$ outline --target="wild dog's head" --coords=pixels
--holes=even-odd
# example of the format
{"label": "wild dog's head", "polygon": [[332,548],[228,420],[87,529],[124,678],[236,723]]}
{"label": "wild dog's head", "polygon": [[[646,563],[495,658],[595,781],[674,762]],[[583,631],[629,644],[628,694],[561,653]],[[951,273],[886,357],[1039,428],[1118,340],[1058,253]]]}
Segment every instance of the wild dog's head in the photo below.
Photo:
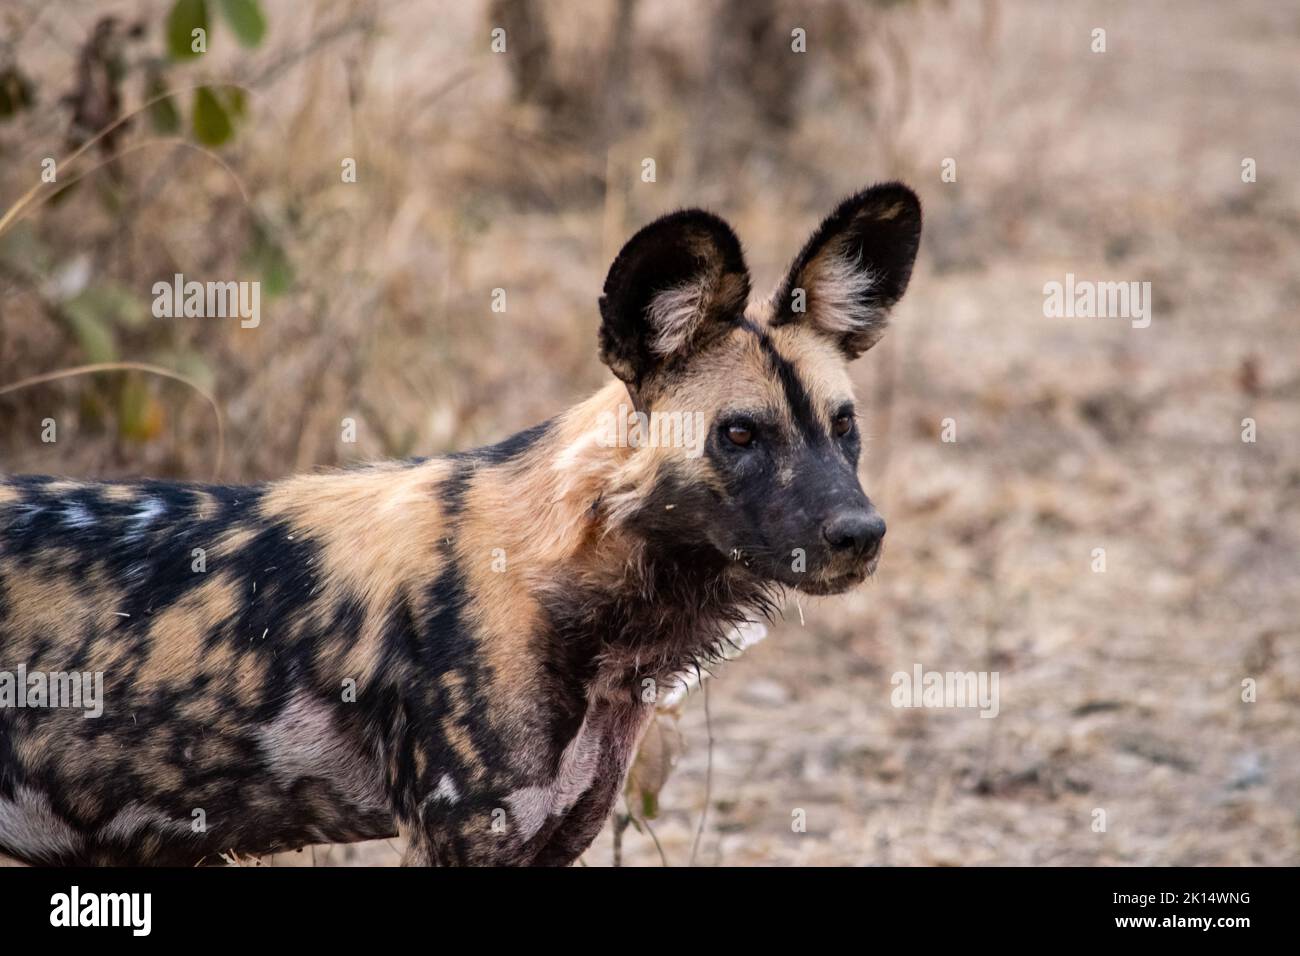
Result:
{"label": "wild dog's head", "polygon": [[[841,592],[862,581],[877,564],[886,525],[863,491],[857,473],[861,442],[847,364],[876,343],[886,328],[889,311],[906,290],[921,234],[921,208],[915,193],[898,183],[872,187],[846,200],[814,231],[770,300],[750,303],[750,278],[735,234],[721,218],[700,210],[679,211],[652,222],[631,238],[612,265],[601,300],[600,354],[644,414],[640,454],[655,455],[653,489],[642,498],[630,524],[659,547],[696,552],[731,560],[757,577],[818,594]],[[695,422],[704,424],[694,441],[663,441],[664,436],[691,439]]]}

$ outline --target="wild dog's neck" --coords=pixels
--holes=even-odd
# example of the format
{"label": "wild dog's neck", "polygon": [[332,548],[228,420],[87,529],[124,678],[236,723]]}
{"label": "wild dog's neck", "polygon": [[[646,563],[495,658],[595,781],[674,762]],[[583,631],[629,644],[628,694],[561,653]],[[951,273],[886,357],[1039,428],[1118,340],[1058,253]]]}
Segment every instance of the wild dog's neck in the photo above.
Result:
{"label": "wild dog's neck", "polygon": [[634,414],[634,400],[621,382],[612,381],[595,394],[544,425],[505,442],[465,458],[473,473],[475,505],[498,516],[499,529],[513,538],[513,550],[525,566],[547,576],[560,568],[571,572],[578,569],[617,581],[646,561],[663,559],[640,517],[651,507],[662,484],[661,463],[650,448],[637,448],[635,441],[627,441],[628,421]]}
{"label": "wild dog's neck", "polygon": [[531,590],[546,608],[561,644],[576,651],[589,648],[607,679],[622,685],[649,677],[662,681],[695,663],[711,659],[736,625],[771,609],[771,589],[753,579],[710,546],[685,544],[680,535],[658,533],[653,516],[663,512],[664,478],[653,454],[610,439],[610,423],[631,413],[632,401],[621,383],[614,382],[548,424],[527,449],[505,461],[486,464],[488,484],[501,490],[494,503],[505,517],[499,526],[512,536]]}
{"label": "wild dog's neck", "polygon": [[628,394],[619,382],[614,382],[549,422],[495,446],[457,458],[470,477],[475,510],[490,511],[501,534],[512,539],[510,548],[524,566],[544,574],[559,566],[583,562],[597,546],[609,557],[613,545],[630,545],[618,531],[627,514],[635,509],[637,499],[653,481],[653,474],[631,448],[609,440],[609,421],[630,403]]}

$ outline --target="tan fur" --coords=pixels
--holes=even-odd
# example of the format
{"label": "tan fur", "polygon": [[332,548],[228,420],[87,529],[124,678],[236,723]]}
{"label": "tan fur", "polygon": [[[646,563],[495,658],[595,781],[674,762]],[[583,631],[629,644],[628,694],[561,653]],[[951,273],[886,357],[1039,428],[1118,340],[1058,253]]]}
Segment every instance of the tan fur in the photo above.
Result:
{"label": "tan fur", "polygon": [[134,502],[139,498],[135,488],[130,486],[118,484],[111,484],[105,486],[103,493],[105,499],[112,502],[121,504]]}
{"label": "tan fur", "polygon": [[150,652],[139,671],[138,678],[144,687],[187,680],[192,673],[195,663],[205,657],[203,642],[204,635],[231,618],[241,606],[241,597],[234,585],[223,575],[218,573],[157,616],[150,629],[151,638]]}
{"label": "tan fur", "polygon": [[[93,575],[89,586],[79,585],[66,574],[55,574],[15,567],[8,575],[7,592],[12,624],[5,636],[5,656],[13,660],[31,659],[36,638],[42,634],[61,634],[69,621],[84,621],[104,634],[112,633],[121,620],[115,615],[119,590],[99,575]],[[39,658],[30,667],[36,669]],[[59,654],[57,647],[49,653]]]}
{"label": "tan fur", "polygon": [[199,490],[195,492],[196,505],[195,510],[195,518],[200,521],[205,521],[211,518],[215,514],[217,506],[217,502],[209,492]]}
{"label": "tan fur", "polygon": [[440,543],[445,535],[445,520],[439,501],[439,487],[452,470],[449,462],[438,460],[411,467],[375,466],[358,471],[294,477],[274,484],[261,502],[262,517],[287,523],[297,535],[320,546],[323,582],[318,613],[328,613],[335,607],[336,593],[358,594],[367,611],[362,633],[341,636],[342,640],[323,650],[323,657],[337,674],[363,683],[375,676],[386,614],[404,590],[406,598],[417,601],[441,571]]}
{"label": "tan fur", "polygon": [[813,407],[823,427],[830,428],[830,412],[855,397],[852,382],[842,354],[832,341],[812,330],[795,325],[788,325],[769,330],[772,340],[778,351],[795,366],[813,401]]}

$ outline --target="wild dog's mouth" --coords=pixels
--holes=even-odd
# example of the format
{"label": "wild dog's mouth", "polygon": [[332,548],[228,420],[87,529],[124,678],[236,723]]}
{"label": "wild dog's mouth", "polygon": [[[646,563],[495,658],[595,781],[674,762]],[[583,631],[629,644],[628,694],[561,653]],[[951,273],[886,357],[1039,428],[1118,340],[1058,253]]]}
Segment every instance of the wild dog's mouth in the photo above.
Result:
{"label": "wild dog's mouth", "polygon": [[841,573],[834,573],[814,577],[810,576],[795,584],[796,589],[808,594],[818,596],[844,593],[856,587],[874,574],[879,562],[878,554],[858,567]]}
{"label": "wild dog's mouth", "polygon": [[876,549],[869,557],[847,566],[839,562],[817,571],[802,572],[794,570],[782,563],[769,567],[752,553],[743,548],[733,548],[729,555],[730,560],[754,576],[767,581],[772,581],[814,596],[832,595],[847,592],[862,583],[876,572],[880,559],[880,548]]}

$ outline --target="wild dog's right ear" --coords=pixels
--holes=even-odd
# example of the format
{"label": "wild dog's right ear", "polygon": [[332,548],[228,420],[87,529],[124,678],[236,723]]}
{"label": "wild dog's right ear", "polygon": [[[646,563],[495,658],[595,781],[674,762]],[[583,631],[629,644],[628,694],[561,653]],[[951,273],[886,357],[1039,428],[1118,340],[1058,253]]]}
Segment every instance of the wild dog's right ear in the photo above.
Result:
{"label": "wild dog's right ear", "polygon": [[914,192],[900,183],[888,183],[869,188],[846,199],[823,221],[796,258],[775,297],[773,325],[804,323],[834,340],[848,358],[855,358],[876,343],[886,330],[890,309],[906,291],[920,242],[922,219],[920,202]]}
{"label": "wild dog's right ear", "polygon": [[703,210],[683,210],[659,218],[635,233],[612,263],[601,298],[600,356],[605,364],[635,391],[661,370],[718,338],[738,321],[747,303],[751,283],[738,238],[724,220]]}

